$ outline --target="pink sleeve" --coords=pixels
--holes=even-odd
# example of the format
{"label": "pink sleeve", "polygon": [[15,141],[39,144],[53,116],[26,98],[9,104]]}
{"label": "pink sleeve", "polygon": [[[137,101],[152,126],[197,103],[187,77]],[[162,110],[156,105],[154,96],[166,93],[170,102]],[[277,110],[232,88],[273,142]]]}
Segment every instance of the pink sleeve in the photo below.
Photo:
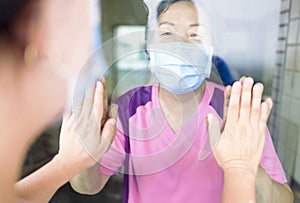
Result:
{"label": "pink sleeve", "polygon": [[100,162],[100,172],[105,175],[110,176],[114,174],[119,174],[122,167],[123,167],[125,158],[125,148],[124,150],[125,143],[124,134],[120,127],[121,125],[118,118],[117,123],[117,125],[116,136],[110,148],[107,153],[103,156]]}
{"label": "pink sleeve", "polygon": [[261,166],[272,179],[277,182],[281,184],[287,183],[287,181],[284,170],[277,155],[275,151],[271,137],[268,129],[266,129],[266,137],[265,144],[262,156],[260,163]]}

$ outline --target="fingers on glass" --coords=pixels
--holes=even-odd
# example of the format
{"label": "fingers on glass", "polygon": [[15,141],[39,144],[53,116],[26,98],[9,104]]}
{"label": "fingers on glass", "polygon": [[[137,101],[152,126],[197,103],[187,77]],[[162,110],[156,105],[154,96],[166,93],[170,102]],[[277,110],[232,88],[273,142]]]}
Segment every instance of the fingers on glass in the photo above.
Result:
{"label": "fingers on glass", "polygon": [[103,113],[103,105],[104,99],[103,101],[104,95],[104,86],[102,82],[98,81],[96,85],[96,87],[94,95],[94,101],[93,106],[94,114],[98,127],[101,128],[101,124]]}
{"label": "fingers on glass", "polygon": [[252,124],[254,124],[258,123],[259,119],[260,119],[261,105],[262,96],[264,87],[263,86],[261,83],[258,83],[253,86],[252,95],[251,115],[251,116],[250,120]]}
{"label": "fingers on glass", "polygon": [[240,117],[239,119],[241,123],[245,123],[249,122],[251,106],[252,93],[252,89],[254,82],[254,81],[252,78],[248,77],[246,78],[245,78],[242,84],[242,88],[241,99]]}
{"label": "fingers on glass", "polygon": [[104,143],[102,143],[103,141],[106,146],[110,146],[110,145],[113,141],[115,137],[116,133],[116,120],[113,118],[109,118],[111,119],[108,119],[104,125],[103,130],[102,128],[101,139],[101,145]]}
{"label": "fingers on glass", "polygon": [[234,83],[231,89],[231,94],[229,102],[227,117],[227,118],[226,122],[230,124],[234,124],[238,121],[239,117],[240,99],[241,95],[241,91],[242,87],[240,82],[238,81]]}
{"label": "fingers on glass", "polygon": [[223,118],[223,124],[221,130],[222,132],[224,128],[224,127],[226,123],[227,117],[227,115],[229,104],[231,92],[232,87],[231,86],[227,86],[224,93],[224,103]]}
{"label": "fingers on glass", "polygon": [[224,105],[227,109],[229,105],[229,103],[231,92],[232,87],[231,86],[227,86],[225,90],[224,97]]}
{"label": "fingers on glass", "polygon": [[267,98],[266,101],[262,102],[261,105],[260,124],[259,122],[260,130],[263,131],[264,131],[266,126],[267,121],[271,111],[273,104],[272,100],[271,98]]}
{"label": "fingers on glass", "polygon": [[89,118],[93,110],[94,99],[95,85],[94,85],[90,87],[86,90],[85,97],[83,103],[82,112],[80,113],[84,114],[85,119],[86,118]]}

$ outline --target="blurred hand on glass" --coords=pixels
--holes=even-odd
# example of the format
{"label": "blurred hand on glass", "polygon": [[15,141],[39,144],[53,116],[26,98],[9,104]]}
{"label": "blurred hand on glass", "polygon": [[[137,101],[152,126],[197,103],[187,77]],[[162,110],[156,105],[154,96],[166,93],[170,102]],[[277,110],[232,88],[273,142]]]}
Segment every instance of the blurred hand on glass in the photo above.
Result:
{"label": "blurred hand on glass", "polygon": [[115,136],[117,106],[113,106],[110,111],[110,116],[106,119],[106,112],[107,108],[104,84],[99,81],[96,86],[90,87],[87,91],[83,101],[75,106],[72,113],[69,113],[64,116],[60,137],[60,147],[59,152],[56,158],[59,158],[63,163],[67,163],[67,167],[69,166],[79,172],[87,168],[91,167],[99,162],[103,155],[109,148]]}

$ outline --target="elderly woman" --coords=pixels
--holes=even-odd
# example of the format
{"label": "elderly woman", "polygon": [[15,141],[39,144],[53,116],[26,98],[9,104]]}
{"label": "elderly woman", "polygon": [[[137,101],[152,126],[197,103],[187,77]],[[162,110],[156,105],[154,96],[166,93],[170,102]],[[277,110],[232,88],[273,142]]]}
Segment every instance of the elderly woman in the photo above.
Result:
{"label": "elderly woman", "polygon": [[[147,37],[147,50],[150,56],[149,67],[152,73],[157,78],[158,83],[140,87],[130,90],[114,102],[119,106],[116,138],[107,154],[101,159],[100,168],[97,164],[71,179],[71,186],[80,193],[93,194],[101,190],[111,175],[124,172],[124,181],[123,202],[186,202],[228,202],[255,201],[254,181],[259,165],[267,176],[271,178],[271,189],[276,188],[285,200],[291,197],[284,171],[274,149],[270,135],[265,126],[271,104],[270,98],[264,104],[260,103],[263,86],[259,84],[254,85],[253,78],[245,78],[226,89],[224,98],[224,87],[205,80],[210,77],[213,51],[213,43],[208,16],[203,7],[191,0],[163,0],[158,4],[156,11],[150,10]],[[230,183],[250,194],[239,199],[241,193],[237,194],[232,190]],[[212,126],[223,121],[225,125],[220,142],[218,135],[218,128]],[[249,187],[239,186],[240,182],[236,181],[231,182],[230,178],[242,176]],[[253,141],[251,151],[246,146],[249,140]],[[240,156],[243,152],[250,156]],[[215,144],[219,143],[212,154]],[[231,134],[234,138],[230,140]],[[243,160],[248,160],[247,164]]]}

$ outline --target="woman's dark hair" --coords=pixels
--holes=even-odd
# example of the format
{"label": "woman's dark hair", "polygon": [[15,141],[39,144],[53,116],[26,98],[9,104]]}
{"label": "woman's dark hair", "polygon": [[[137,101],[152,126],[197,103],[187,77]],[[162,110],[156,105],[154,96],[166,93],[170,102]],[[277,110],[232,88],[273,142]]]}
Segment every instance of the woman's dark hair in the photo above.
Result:
{"label": "woman's dark hair", "polygon": [[[190,2],[194,4],[193,0],[162,0],[158,5],[156,9],[157,13],[156,17],[157,21],[158,19],[161,14],[162,13],[167,11],[172,4],[179,2]],[[147,49],[147,45],[148,35],[149,26],[147,23],[145,31],[145,51],[148,57],[148,60],[150,60],[150,56],[149,53]]]}
{"label": "woman's dark hair", "polygon": [[161,14],[162,13],[168,10],[169,7],[173,4],[179,2],[189,2],[193,3],[193,1],[191,0],[162,0],[157,7],[157,17],[156,15],[157,19],[158,19]]}
{"label": "woman's dark hair", "polygon": [[17,17],[17,16],[19,13],[29,1],[30,0],[0,0],[0,34],[4,32],[9,32],[9,31]]}

